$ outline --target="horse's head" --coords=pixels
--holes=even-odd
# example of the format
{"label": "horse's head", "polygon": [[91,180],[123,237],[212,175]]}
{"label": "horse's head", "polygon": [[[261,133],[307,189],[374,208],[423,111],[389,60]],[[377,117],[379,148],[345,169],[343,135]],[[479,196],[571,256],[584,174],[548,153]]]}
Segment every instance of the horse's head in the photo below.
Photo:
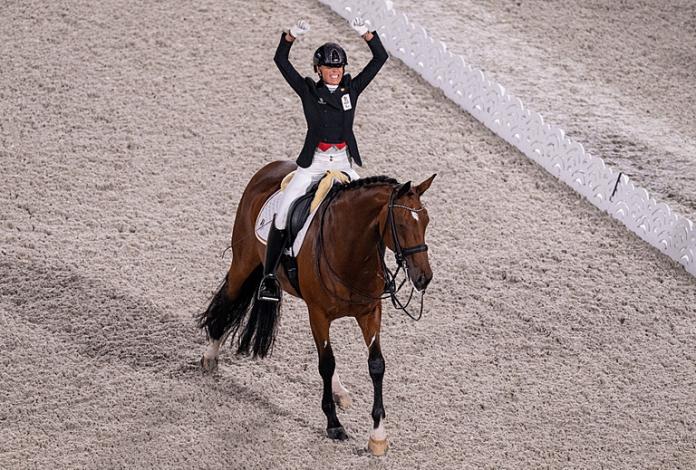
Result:
{"label": "horse's head", "polygon": [[425,233],[429,220],[428,212],[422,204],[420,198],[423,193],[429,188],[436,175],[432,176],[416,186],[412,186],[410,181],[401,185],[396,188],[387,208],[387,213],[384,238],[386,245],[396,254],[397,259],[402,258],[405,262],[408,276],[415,288],[419,291],[424,291],[432,279],[432,271],[430,267],[425,238]]}

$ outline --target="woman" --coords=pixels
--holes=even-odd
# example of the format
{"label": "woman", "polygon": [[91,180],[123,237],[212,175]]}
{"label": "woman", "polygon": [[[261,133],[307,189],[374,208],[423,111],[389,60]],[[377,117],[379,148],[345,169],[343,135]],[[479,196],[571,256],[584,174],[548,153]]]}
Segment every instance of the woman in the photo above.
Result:
{"label": "woman", "polygon": [[280,286],[274,274],[287,239],[286,221],[290,206],[299,197],[305,194],[308,188],[328,170],[344,171],[352,180],[359,177],[352,164],[362,165],[352,126],[358,97],[386,62],[388,55],[375,31],[370,32],[363,19],[356,17],[351,23],[352,28],[366,41],[373,55],[366,67],[354,78],[344,73],[347,60],[345,51],[337,44],[325,43],[315,51],[313,58],[314,71],[319,75],[319,80],[315,81],[308,77],[302,78],[289,61],[289,51],[295,39],[307,33],[310,29],[308,24],[301,20],[281,37],[274,59],[282,75],[301,99],[308,128],[303,148],[296,162],[298,166],[296,173],[283,192],[283,197],[269,232],[263,278],[258,294],[258,299],[279,302],[281,294]]}

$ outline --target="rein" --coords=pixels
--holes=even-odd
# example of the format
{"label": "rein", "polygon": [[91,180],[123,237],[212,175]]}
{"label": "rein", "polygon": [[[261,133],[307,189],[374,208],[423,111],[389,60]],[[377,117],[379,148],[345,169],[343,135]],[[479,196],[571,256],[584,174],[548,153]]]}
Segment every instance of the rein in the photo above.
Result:
{"label": "rein", "polygon": [[[405,304],[400,301],[397,296],[408,278],[406,258],[411,255],[428,250],[427,244],[422,244],[405,248],[400,244],[393,214],[394,208],[401,208],[416,212],[424,211],[423,207],[416,209],[404,205],[394,204],[399,187],[395,187],[391,193],[388,205],[387,221],[380,235],[377,246],[378,254],[383,273],[385,283],[383,294],[377,297],[361,291],[346,283],[326,260],[326,265],[330,270],[333,277],[350,290],[369,300],[383,300],[389,298],[395,309],[404,311],[410,318],[416,321],[421,320],[424,304],[422,291],[419,312],[417,316],[412,314],[408,309],[416,287],[412,287],[408,299]],[[325,203],[322,213],[317,243],[319,247],[316,264],[318,276],[324,290],[334,295],[325,283],[321,274],[321,254],[324,250],[324,225],[326,212],[333,197]],[[393,273],[385,263],[386,245],[383,239],[389,226],[394,244],[394,251],[397,268]],[[397,287],[397,278],[401,270],[404,274],[404,278]],[[343,301],[351,303],[358,303],[351,300],[338,297]]]}

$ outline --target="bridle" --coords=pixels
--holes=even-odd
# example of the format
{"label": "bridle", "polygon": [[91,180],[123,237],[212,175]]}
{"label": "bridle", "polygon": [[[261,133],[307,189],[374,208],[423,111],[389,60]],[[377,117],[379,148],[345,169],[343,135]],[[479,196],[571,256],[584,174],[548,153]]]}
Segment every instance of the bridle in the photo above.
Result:
{"label": "bridle", "polygon": [[[411,301],[415,288],[412,284],[411,292],[405,305],[398,299],[396,294],[400,291],[408,277],[408,265],[406,261],[407,257],[428,250],[428,246],[424,243],[409,247],[402,247],[399,239],[394,216],[394,208],[400,208],[405,209],[415,213],[425,211],[425,207],[415,208],[395,203],[396,197],[401,187],[401,185],[393,190],[388,204],[387,213],[387,221],[383,230],[382,230],[378,244],[379,256],[384,274],[385,284],[384,293],[388,295],[395,309],[404,311],[411,319],[418,321],[422,317],[423,305],[423,292],[421,292],[420,310],[417,318],[409,312],[407,308]],[[392,273],[384,260],[386,249],[386,245],[384,241],[384,236],[388,226],[394,246],[394,253],[397,266],[396,270]],[[396,283],[396,278],[401,270],[404,270],[404,278],[397,288]]]}
{"label": "bridle", "polygon": [[[394,219],[394,208],[402,208],[417,213],[425,210],[424,206],[417,209],[394,203],[397,190],[395,189],[390,198],[388,208],[387,223],[390,228],[395,250],[394,250],[397,263],[400,267],[405,261],[406,257],[417,253],[427,251],[429,247],[425,243],[406,248],[402,247],[399,241],[396,226]],[[380,242],[384,244],[384,233],[383,231]]]}

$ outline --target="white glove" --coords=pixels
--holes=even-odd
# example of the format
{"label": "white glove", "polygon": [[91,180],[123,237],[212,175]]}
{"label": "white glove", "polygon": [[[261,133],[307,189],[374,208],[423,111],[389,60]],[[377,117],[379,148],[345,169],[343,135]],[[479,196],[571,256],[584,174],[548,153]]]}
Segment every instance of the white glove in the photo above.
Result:
{"label": "white glove", "polygon": [[351,26],[361,37],[369,31],[368,26],[369,26],[369,22],[364,20],[360,17],[358,16],[353,19],[351,23]]}
{"label": "white glove", "polygon": [[306,33],[311,29],[309,23],[303,20],[299,20],[295,25],[291,27],[289,32],[295,39]]}

